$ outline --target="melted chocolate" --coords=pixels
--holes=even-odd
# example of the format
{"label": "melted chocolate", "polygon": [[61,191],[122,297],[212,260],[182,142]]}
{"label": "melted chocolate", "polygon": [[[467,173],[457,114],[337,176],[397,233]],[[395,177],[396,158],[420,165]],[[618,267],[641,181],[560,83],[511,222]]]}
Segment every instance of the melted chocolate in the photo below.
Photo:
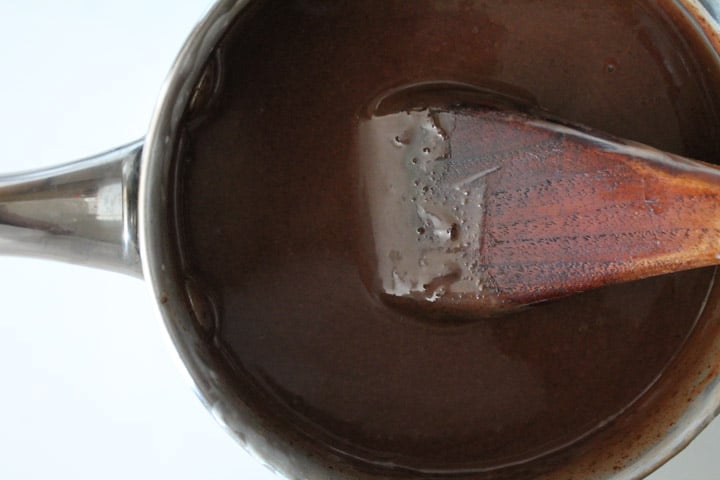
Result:
{"label": "melted chocolate", "polygon": [[701,312],[713,271],[697,270],[599,290],[505,316],[444,324],[389,307],[378,299],[372,229],[362,183],[364,162],[357,158],[359,130],[376,113],[377,99],[404,87],[428,84],[435,95],[459,98],[447,82],[460,83],[620,136],[704,161],[720,160],[717,78],[707,70],[692,38],[682,38],[683,24],[652,2],[636,0],[462,1],[297,0],[285,2],[258,2],[248,8],[220,45],[221,87],[207,113],[189,112],[181,168],[180,220],[189,272],[211,291],[220,318],[215,342],[246,388],[242,392],[283,428],[301,432],[312,450],[338,453],[366,470],[392,467],[399,471],[465,472],[499,467],[586,442],[648,391],[679,351]]}

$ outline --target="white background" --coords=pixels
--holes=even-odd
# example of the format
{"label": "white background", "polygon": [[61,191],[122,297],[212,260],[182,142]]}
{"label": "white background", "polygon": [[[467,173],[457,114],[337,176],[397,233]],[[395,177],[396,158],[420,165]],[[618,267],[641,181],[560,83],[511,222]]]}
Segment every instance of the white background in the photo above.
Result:
{"label": "white background", "polygon": [[[0,472],[1,479],[73,478],[79,480],[144,478],[269,480],[274,477],[247,455],[219,428],[195,397],[165,337],[144,282],[105,272],[49,262],[0,257]],[[46,0],[0,1],[0,172],[25,170],[80,158],[143,137],[164,77],[187,34],[208,8],[211,0],[67,0],[63,2]],[[720,470],[720,420],[690,448],[653,476],[652,480],[715,480]]]}

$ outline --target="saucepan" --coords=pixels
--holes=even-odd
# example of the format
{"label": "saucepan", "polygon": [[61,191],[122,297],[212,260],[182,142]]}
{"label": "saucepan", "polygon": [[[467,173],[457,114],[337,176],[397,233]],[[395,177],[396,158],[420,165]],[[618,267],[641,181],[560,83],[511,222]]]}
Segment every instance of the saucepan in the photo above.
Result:
{"label": "saucepan", "polygon": [[[288,478],[329,479],[382,478],[351,468],[343,469],[343,458],[316,458],[282,434],[267,429],[256,412],[235,394],[226,377],[226,368],[210,350],[198,324],[203,322],[207,307],[196,294],[192,280],[185,277],[172,249],[175,234],[167,220],[172,214],[168,193],[174,148],[182,113],[193,100],[200,77],[217,44],[235,17],[256,2],[249,0],[219,0],[191,32],[169,73],[145,137],[101,154],[59,166],[0,178],[0,253],[41,258],[95,267],[145,280],[169,337],[193,380],[198,395],[220,424],[246,449],[281,475]],[[559,466],[546,478],[627,479],[643,478],[683,449],[716,415],[720,407],[720,336],[714,341],[706,341],[686,361],[698,366],[695,378],[678,379],[677,387],[685,400],[681,406],[668,404],[665,410],[649,417],[643,434],[654,439],[631,445],[630,439],[616,438],[604,445],[602,455],[591,452],[566,466]],[[720,14],[720,2],[688,0],[680,3],[720,58],[719,27],[716,20]],[[714,310],[715,318],[713,328],[720,322],[720,315]]]}

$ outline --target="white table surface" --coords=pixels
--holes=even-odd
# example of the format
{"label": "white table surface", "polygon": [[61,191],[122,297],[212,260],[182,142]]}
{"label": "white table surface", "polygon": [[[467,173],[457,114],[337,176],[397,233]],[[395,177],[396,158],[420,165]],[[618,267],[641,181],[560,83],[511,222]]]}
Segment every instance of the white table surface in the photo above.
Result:
{"label": "white table surface", "polygon": [[[0,400],[0,479],[72,478],[78,480],[145,478],[270,480],[275,477],[246,455],[214,422],[194,394],[165,336],[144,282],[96,270],[37,260],[0,257],[0,377],[4,383]],[[0,138],[0,173],[52,165],[96,153],[144,136],[163,79],[187,34],[210,5],[211,0],[69,0],[62,2],[46,0],[0,1]],[[720,420],[680,455],[653,476],[652,480],[716,480],[720,474]]]}

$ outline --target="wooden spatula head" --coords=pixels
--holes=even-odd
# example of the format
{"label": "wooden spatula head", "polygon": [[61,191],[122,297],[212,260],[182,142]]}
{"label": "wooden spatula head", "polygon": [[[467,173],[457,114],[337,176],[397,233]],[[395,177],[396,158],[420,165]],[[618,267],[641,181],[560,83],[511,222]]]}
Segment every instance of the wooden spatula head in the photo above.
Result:
{"label": "wooden spatula head", "polygon": [[388,303],[441,316],[480,316],[493,314],[607,285],[677,271],[720,263],[720,175],[715,167],[579,128],[571,127],[519,113],[478,107],[409,110],[371,118],[362,124],[356,141],[363,183],[362,202],[367,205],[374,266],[369,284]]}

